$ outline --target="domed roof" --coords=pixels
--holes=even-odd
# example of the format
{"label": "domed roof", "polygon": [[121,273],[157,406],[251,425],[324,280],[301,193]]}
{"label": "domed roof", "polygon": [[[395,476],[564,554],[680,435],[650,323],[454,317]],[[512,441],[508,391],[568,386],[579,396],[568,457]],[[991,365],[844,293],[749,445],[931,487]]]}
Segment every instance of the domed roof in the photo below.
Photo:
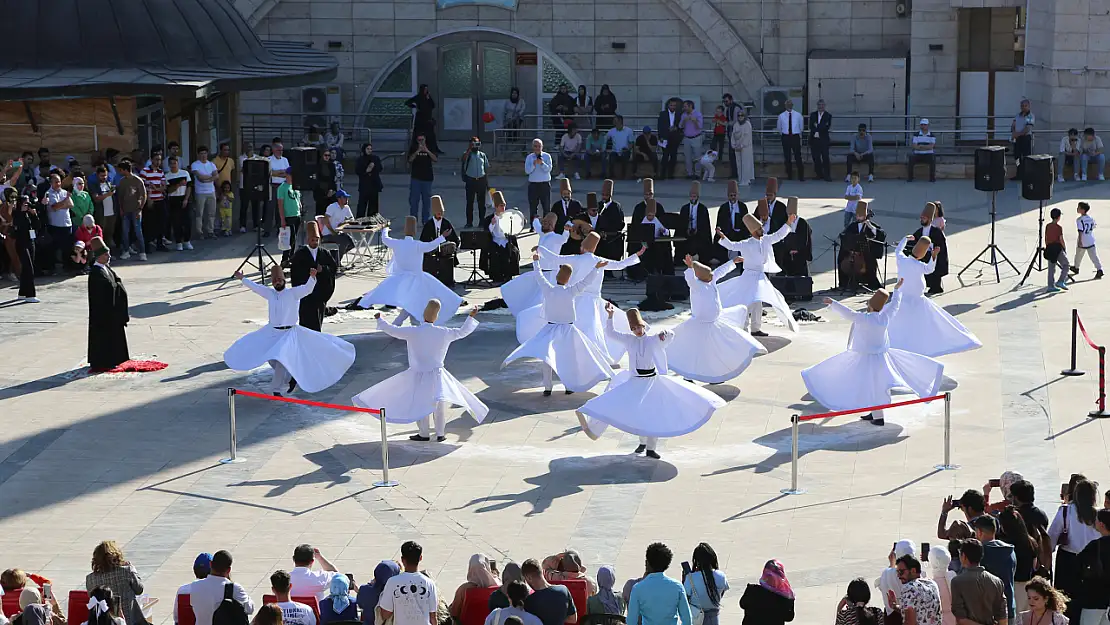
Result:
{"label": "domed roof", "polygon": [[294,86],[328,81],[336,74],[337,61],[330,55],[297,42],[261,41],[229,0],[0,0],[3,66],[0,70],[0,96],[4,99],[30,99],[176,93],[188,95]]}

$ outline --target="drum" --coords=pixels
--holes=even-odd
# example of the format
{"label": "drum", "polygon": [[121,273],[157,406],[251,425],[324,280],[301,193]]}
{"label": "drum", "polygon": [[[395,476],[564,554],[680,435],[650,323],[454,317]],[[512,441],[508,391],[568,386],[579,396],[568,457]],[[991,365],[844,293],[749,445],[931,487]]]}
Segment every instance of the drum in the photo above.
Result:
{"label": "drum", "polygon": [[513,209],[506,209],[501,215],[497,217],[502,232],[507,236],[515,236],[520,234],[524,231],[526,222],[523,213],[515,208]]}
{"label": "drum", "polygon": [[450,241],[440,245],[437,251],[439,255],[446,256],[454,256],[458,248],[457,244]]}

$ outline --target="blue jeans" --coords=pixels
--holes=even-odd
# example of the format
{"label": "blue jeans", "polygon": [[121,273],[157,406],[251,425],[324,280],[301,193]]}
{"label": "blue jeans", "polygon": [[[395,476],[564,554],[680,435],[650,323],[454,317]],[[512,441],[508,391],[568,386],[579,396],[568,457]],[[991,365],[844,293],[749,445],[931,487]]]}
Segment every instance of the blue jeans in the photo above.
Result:
{"label": "blue jeans", "polygon": [[421,224],[430,220],[430,200],[432,193],[432,181],[423,181],[411,178],[410,183],[409,203],[410,215],[415,217],[419,215]]}
{"label": "blue jeans", "polygon": [[122,246],[121,255],[129,252],[131,240],[130,235],[133,232],[138,244],[139,253],[146,254],[145,243],[142,228],[142,219],[139,213],[124,213],[122,216],[123,220],[122,225]]}
{"label": "blue jeans", "polygon": [[1083,177],[1087,177],[1088,164],[1091,160],[1095,160],[1097,163],[1097,171],[1095,175],[1096,177],[1102,174],[1105,168],[1106,154],[1090,155],[1083,153],[1080,157],[1080,161],[1081,173]]}

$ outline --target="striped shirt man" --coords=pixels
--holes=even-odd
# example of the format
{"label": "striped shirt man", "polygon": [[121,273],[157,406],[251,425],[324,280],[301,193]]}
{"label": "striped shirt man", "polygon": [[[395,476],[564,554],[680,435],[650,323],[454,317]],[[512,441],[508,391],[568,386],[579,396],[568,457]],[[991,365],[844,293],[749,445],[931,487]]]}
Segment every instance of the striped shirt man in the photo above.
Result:
{"label": "striped shirt man", "polygon": [[143,181],[147,189],[148,195],[148,199],[153,202],[157,202],[162,201],[165,197],[165,176],[164,171],[159,167],[155,167],[153,164],[140,170],[139,176]]}

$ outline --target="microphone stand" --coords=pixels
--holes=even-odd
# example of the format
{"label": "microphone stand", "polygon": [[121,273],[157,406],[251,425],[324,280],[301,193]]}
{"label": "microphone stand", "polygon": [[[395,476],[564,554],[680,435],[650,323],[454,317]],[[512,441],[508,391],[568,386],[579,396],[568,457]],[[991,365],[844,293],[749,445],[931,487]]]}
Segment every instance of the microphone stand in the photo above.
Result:
{"label": "microphone stand", "polygon": [[833,264],[834,285],[833,290],[839,290],[839,275],[838,260],[839,256],[838,251],[840,244],[839,239],[833,239],[825,235],[820,235],[832,244],[833,256],[832,260]]}
{"label": "microphone stand", "polygon": [[888,260],[889,256],[887,252],[887,248],[895,247],[895,244],[893,244],[875,239],[868,238],[867,241],[870,243],[882,245],[884,247],[883,262],[884,260],[883,269],[883,275],[882,282],[884,286],[887,284],[888,266]]}

